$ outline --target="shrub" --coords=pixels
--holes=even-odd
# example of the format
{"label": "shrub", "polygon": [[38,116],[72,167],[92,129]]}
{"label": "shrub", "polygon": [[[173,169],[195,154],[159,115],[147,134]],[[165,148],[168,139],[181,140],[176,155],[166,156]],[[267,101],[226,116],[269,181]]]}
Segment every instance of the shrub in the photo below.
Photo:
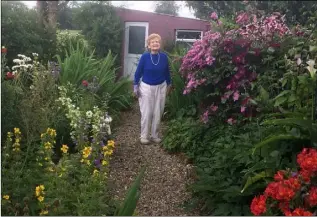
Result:
{"label": "shrub", "polygon": [[[285,54],[292,59],[292,53],[286,54],[287,50],[290,52],[294,47],[294,43],[305,44],[308,32],[295,28],[293,33],[286,24],[281,15],[277,13],[266,17],[257,17],[257,13],[251,13],[245,12],[238,15],[236,19],[239,28],[229,30],[225,29],[217,17],[213,23],[213,30],[206,33],[203,39],[196,42],[189,52],[185,55],[182,63],[181,70],[184,76],[186,76],[187,82],[184,94],[187,94],[197,89],[201,89],[207,93],[202,99],[205,105],[206,110],[202,117],[206,123],[213,116],[217,116],[217,118],[225,119],[229,122],[236,122],[237,118],[241,119],[241,115],[247,117],[253,117],[260,111],[255,100],[261,89],[261,85],[268,81],[273,86],[276,81],[284,75],[287,62],[283,59]],[[270,92],[280,93],[282,88],[275,85],[275,87],[270,88]],[[261,83],[257,83],[263,73],[268,77],[266,78],[263,75]],[[276,61],[277,58],[282,61]],[[271,78],[272,71],[274,72]]]}
{"label": "shrub", "polygon": [[1,23],[2,35],[1,44],[6,46],[8,49],[8,53],[7,57],[9,61],[8,63],[11,67],[13,58],[22,53],[26,54],[27,56],[31,56],[32,53],[37,53],[47,61],[51,56],[56,54],[49,52],[51,44],[48,39],[45,35],[45,29],[40,28],[40,27],[37,23],[37,14],[35,9],[29,9],[26,5],[21,2],[12,2],[6,1],[1,4],[3,10],[1,16]]}
{"label": "shrub", "polygon": [[57,55],[59,55],[62,60],[66,57],[66,53],[70,53],[72,47],[76,47],[78,42],[80,48],[81,48],[86,52],[88,53],[91,49],[92,50],[89,46],[87,41],[85,40],[84,36],[78,33],[76,33],[70,32],[66,30],[67,31],[61,31],[57,33]]}
{"label": "shrub", "polygon": [[[76,19],[83,34],[86,38],[91,46],[96,49],[96,55],[102,58],[107,56],[109,50],[117,56],[121,51],[122,33],[124,28],[120,21],[119,17],[117,16],[113,6],[106,2],[88,2],[81,5],[81,12],[76,14]],[[119,59],[116,64],[119,64]]]}

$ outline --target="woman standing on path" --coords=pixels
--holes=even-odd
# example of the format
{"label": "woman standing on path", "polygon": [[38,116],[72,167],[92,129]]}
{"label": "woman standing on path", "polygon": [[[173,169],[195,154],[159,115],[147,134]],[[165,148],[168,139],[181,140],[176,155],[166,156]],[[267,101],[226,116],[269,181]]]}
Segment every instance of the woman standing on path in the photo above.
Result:
{"label": "woman standing on path", "polygon": [[156,143],[160,143],[161,141],[158,134],[159,127],[165,104],[166,95],[170,90],[171,81],[168,60],[168,56],[164,53],[160,52],[161,38],[158,34],[151,34],[147,40],[147,45],[150,51],[143,54],[141,57],[135,73],[134,84],[134,93],[137,98],[138,96],[141,115],[141,133],[140,142],[143,144],[148,144],[151,140]]}

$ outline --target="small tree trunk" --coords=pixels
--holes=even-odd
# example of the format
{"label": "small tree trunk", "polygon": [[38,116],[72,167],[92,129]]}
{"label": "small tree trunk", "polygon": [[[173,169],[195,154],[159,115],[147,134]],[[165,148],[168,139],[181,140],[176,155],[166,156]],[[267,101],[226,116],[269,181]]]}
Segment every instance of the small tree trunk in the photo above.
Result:
{"label": "small tree trunk", "polygon": [[47,26],[51,31],[55,31],[56,32],[57,17],[58,5],[58,1],[48,1],[48,15],[47,13],[48,26]]}

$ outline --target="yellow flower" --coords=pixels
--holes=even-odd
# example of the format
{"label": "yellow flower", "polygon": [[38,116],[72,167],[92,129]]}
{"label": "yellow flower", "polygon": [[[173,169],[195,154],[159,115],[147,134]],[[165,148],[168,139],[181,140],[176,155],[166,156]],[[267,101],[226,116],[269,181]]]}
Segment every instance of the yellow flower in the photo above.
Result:
{"label": "yellow flower", "polygon": [[79,162],[83,163],[84,161],[84,159],[80,159],[82,160]]}
{"label": "yellow flower", "polygon": [[50,135],[52,137],[56,137],[56,131],[54,129],[48,128],[46,133]]}
{"label": "yellow flower", "polygon": [[13,151],[16,152],[20,152],[21,151],[20,148],[14,148]]}
{"label": "yellow flower", "polygon": [[42,133],[41,135],[41,139],[42,138],[46,135]]}
{"label": "yellow flower", "polygon": [[83,158],[88,158],[88,157],[91,153],[92,148],[90,147],[85,147],[83,151],[82,150],[83,156]]}
{"label": "yellow flower", "polygon": [[42,210],[40,213],[41,217],[43,215],[47,215],[48,213],[48,211],[46,210]]}
{"label": "yellow flower", "polygon": [[45,157],[45,160],[48,161],[49,160],[48,157]]}
{"label": "yellow flower", "polygon": [[99,174],[99,171],[96,169],[94,169],[93,174],[95,176]]}
{"label": "yellow flower", "polygon": [[44,198],[43,196],[39,196],[37,199],[41,202],[45,199]]}
{"label": "yellow flower", "polygon": [[10,196],[9,195],[5,195],[4,194],[3,199],[8,200],[9,200]]}
{"label": "yellow flower", "polygon": [[52,144],[50,142],[46,142],[44,145],[45,149],[51,149],[52,148]]}
{"label": "yellow flower", "polygon": [[107,151],[108,149],[107,145],[106,147],[105,145],[103,148],[103,151]]}
{"label": "yellow flower", "polygon": [[19,137],[18,139],[17,137],[15,140],[16,143],[19,143],[20,141]]}
{"label": "yellow flower", "polygon": [[87,165],[89,165],[90,167],[91,163],[90,160],[86,160]]}
{"label": "yellow flower", "polygon": [[102,165],[104,165],[104,166],[108,165],[108,162],[104,160],[102,160]]}
{"label": "yellow flower", "polygon": [[35,193],[37,197],[41,195],[41,193],[45,193],[43,192],[45,189],[44,185],[38,185],[40,186],[36,186]]}
{"label": "yellow flower", "polygon": [[109,140],[107,144],[108,146],[114,148],[115,144],[116,143],[112,140]]}
{"label": "yellow flower", "polygon": [[110,151],[105,151],[104,154],[104,156],[108,156],[107,155],[109,156],[112,155],[113,151],[114,150],[108,150]]}
{"label": "yellow flower", "polygon": [[18,128],[14,128],[14,134],[21,134],[20,129]]}
{"label": "yellow flower", "polygon": [[8,139],[9,138],[13,136],[11,132],[8,132],[7,135]]}
{"label": "yellow flower", "polygon": [[51,172],[54,172],[54,169],[51,167],[50,167],[47,169]]}
{"label": "yellow flower", "polygon": [[66,145],[62,145],[61,151],[66,154],[68,151],[68,146]]}

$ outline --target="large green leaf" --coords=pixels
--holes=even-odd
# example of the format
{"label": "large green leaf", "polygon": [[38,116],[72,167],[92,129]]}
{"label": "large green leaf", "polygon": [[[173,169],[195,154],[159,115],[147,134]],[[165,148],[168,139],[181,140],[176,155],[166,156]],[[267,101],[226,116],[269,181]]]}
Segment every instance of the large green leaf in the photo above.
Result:
{"label": "large green leaf", "polygon": [[268,171],[263,171],[260,173],[253,175],[255,176],[249,177],[248,178],[242,190],[241,189],[241,193],[242,193],[251,185],[256,182],[260,180],[268,177],[272,177],[273,174],[271,170],[266,170]]}
{"label": "large green leaf", "polygon": [[266,145],[267,145],[278,142],[284,140],[293,140],[298,139],[300,138],[290,135],[273,135],[275,136],[271,136],[267,138],[263,141],[255,145],[255,147],[253,149],[252,154],[254,154],[256,150]]}
{"label": "large green leaf", "polygon": [[140,188],[141,180],[143,177],[145,173],[146,168],[144,166],[141,170],[140,174],[139,174],[134,182],[130,188],[124,201],[120,208],[117,209],[115,215],[116,216],[131,216],[133,215],[139,199],[140,195],[139,188]]}

